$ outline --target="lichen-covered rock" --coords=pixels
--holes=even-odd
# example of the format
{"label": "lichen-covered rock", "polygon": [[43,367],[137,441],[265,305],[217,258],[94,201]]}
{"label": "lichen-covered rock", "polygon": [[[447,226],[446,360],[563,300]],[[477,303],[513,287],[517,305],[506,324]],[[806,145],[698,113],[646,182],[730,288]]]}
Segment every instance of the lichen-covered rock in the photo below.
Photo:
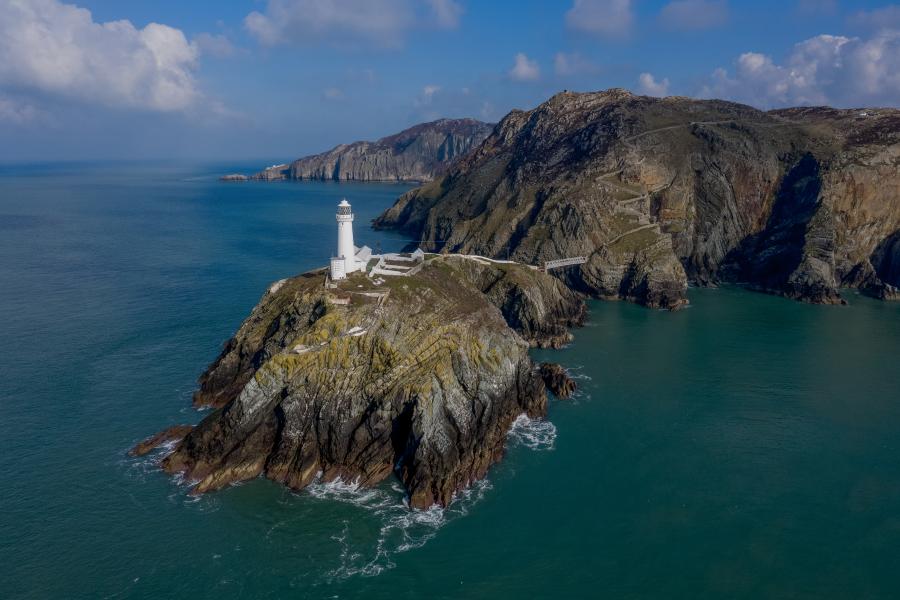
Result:
{"label": "lichen-covered rock", "polygon": [[[629,299],[649,306],[675,308],[683,304],[687,283],[741,282],[754,288],[812,302],[839,303],[841,285],[861,285],[860,272],[868,262],[878,272],[879,248],[900,229],[900,110],[885,109],[861,111],[821,108],[793,109],[765,112],[730,102],[673,97],[661,99],[637,96],[620,89],[600,93],[560,93],[531,111],[513,111],[503,119],[484,143],[451,168],[444,177],[407,193],[374,222],[376,226],[406,231],[435,251],[466,252],[532,263],[575,256],[588,256],[586,264],[556,273],[572,287],[599,297]],[[865,279],[866,289],[887,290],[898,283],[881,277]]]}
{"label": "lichen-covered rock", "polygon": [[[543,379],[528,355],[529,344],[515,329],[537,342],[557,339],[559,324],[577,322],[584,313],[583,302],[548,275],[522,265],[499,265],[458,257],[431,257],[415,275],[387,278],[381,286],[356,273],[333,289],[323,287],[323,272],[313,272],[274,284],[202,377],[194,403],[217,407],[162,461],[166,471],[184,473],[198,494],[261,475],[299,490],[318,478],[354,480],[371,486],[396,473],[408,491],[412,507],[448,504],[456,492],[481,477],[502,454],[507,431],[518,415],[541,416],[547,410]],[[508,324],[503,311],[520,320]],[[507,300],[499,290],[517,297]],[[349,304],[334,303],[349,297]]]}
{"label": "lichen-covered rock", "polygon": [[266,181],[292,179],[354,181],[430,181],[445,170],[452,162],[482,142],[492,129],[493,125],[470,119],[443,119],[417,125],[394,135],[371,142],[363,141],[340,145],[326,152],[298,159],[289,164],[272,166],[250,177]]}

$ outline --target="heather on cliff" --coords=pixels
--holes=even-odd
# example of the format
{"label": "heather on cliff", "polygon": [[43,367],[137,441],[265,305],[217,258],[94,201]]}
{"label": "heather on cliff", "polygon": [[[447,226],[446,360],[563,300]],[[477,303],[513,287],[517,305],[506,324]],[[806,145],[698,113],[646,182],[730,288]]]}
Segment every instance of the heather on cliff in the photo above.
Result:
{"label": "heather on cliff", "polygon": [[491,263],[460,257],[432,257],[414,276],[389,278],[379,286],[359,272],[330,289],[323,286],[323,270],[274,283],[201,379],[194,403],[218,408],[185,435],[183,428],[163,432],[135,450],[142,452],[173,437],[186,436],[162,462],[166,471],[183,473],[200,493],[261,475],[299,490],[316,480],[342,479],[372,486],[395,473],[408,491],[412,507],[448,504],[455,493],[483,476],[503,452],[507,432],[518,415],[543,416],[546,410],[545,378],[552,389],[571,392],[572,384],[558,367],[537,368],[528,355],[529,346],[558,346],[569,340],[566,327],[582,322],[584,302],[557,280],[527,266]]}
{"label": "heather on cliff", "polygon": [[435,181],[406,193],[374,223],[377,227],[402,229],[434,251],[474,253],[531,263],[571,256],[588,256],[587,264],[560,273],[570,286],[598,297],[630,299],[649,306],[676,307],[684,302],[687,283],[706,285],[730,281],[805,301],[840,303],[839,287],[853,286],[883,298],[893,297],[900,282],[897,237],[900,233],[900,110],[789,109],[766,112],[726,101],[639,97],[620,89],[594,93],[560,93],[531,111],[513,111],[500,122],[485,142]]}

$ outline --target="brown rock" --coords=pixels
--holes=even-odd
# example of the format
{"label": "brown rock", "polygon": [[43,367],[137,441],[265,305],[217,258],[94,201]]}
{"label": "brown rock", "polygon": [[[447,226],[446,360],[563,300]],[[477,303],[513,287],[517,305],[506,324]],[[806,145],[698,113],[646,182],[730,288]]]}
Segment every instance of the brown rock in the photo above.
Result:
{"label": "brown rock", "polygon": [[182,439],[194,428],[190,425],[174,425],[144,440],[133,447],[128,453],[133,456],[144,456],[165,443]]}
{"label": "brown rock", "polygon": [[542,363],[540,367],[540,373],[543,380],[548,389],[559,399],[568,399],[575,391],[577,387],[575,382],[561,365],[554,363]]}

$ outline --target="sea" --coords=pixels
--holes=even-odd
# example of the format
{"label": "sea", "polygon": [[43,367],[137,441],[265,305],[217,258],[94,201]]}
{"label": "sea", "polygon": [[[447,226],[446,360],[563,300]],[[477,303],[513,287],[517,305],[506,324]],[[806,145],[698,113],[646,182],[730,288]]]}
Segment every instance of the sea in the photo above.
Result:
{"label": "sea", "polygon": [[481,598],[889,599],[900,597],[900,303],[883,303],[847,290],[848,306],[814,306],[734,288],[690,289],[691,308],[670,314],[621,302],[591,302],[589,320],[565,349],[534,351],[535,359],[562,363],[580,385],[573,400],[551,400],[547,420],[518,419],[509,433],[506,458],[446,509],[411,511],[396,481],[363,490],[350,481],[316,485],[296,494],[261,478],[199,497],[155,466],[160,454],[134,459],[126,453],[139,440],[171,424],[198,422],[205,414],[189,405],[197,379],[271,282],[326,264],[335,243],[335,205],[344,196],[354,205],[357,243],[394,251],[412,241],[397,233],[373,231],[367,224],[409,186],[394,184],[218,182],[220,173],[254,170],[259,164],[122,163],[0,164],[0,597],[5,599],[158,598],[324,598],[408,599]]}

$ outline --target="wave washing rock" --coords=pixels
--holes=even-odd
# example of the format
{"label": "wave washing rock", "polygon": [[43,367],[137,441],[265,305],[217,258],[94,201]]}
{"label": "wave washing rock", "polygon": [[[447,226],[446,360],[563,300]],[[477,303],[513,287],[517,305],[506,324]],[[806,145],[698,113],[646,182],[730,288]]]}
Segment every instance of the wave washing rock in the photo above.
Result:
{"label": "wave washing rock", "polygon": [[326,152],[296,160],[288,165],[275,165],[249,178],[267,181],[289,179],[356,181],[430,181],[445,170],[455,160],[482,142],[492,130],[492,125],[472,119],[442,119],[437,121],[417,125],[394,135],[371,142],[361,141],[350,144],[342,144]]}
{"label": "wave washing rock", "polygon": [[[558,345],[566,325],[579,323],[584,314],[584,302],[553,277],[527,267],[450,256],[429,258],[419,271],[406,277],[387,277],[380,286],[358,273],[326,290],[323,270],[275,283],[201,378],[194,404],[217,408],[186,435],[161,464],[170,473],[182,472],[198,494],[261,475],[299,490],[315,480],[356,480],[371,487],[395,473],[406,487],[413,508],[449,503],[455,493],[481,477],[502,454],[508,429],[519,415],[544,416],[547,400],[542,375],[527,353],[530,345]],[[143,452],[156,439],[169,439],[163,435],[140,445]]]}
{"label": "wave washing rock", "polygon": [[827,108],[788,109],[766,112],[731,102],[673,97],[660,99],[636,96],[622,89],[593,93],[560,93],[531,111],[513,111],[500,122],[486,141],[438,180],[406,193],[374,223],[378,227],[399,229],[427,242],[427,249],[513,258],[527,263],[577,256],[588,256],[587,263],[558,273],[570,286],[599,297],[630,299],[649,306],[674,308],[682,305],[688,281],[702,286],[730,281],[809,302],[838,303],[840,286],[857,286],[879,297],[892,297],[900,281],[896,259],[900,222],[900,110],[838,110]]}

